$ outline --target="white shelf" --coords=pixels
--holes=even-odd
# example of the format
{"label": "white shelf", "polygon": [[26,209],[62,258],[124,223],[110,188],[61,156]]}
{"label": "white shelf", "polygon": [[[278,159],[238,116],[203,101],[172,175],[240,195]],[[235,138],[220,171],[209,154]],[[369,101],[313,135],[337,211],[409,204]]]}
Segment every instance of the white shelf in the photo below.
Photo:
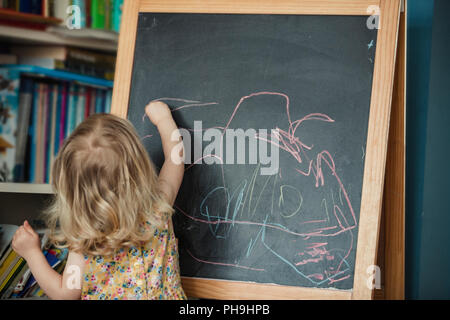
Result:
{"label": "white shelf", "polygon": [[[29,43],[53,45],[63,45],[72,46],[80,48],[90,49],[114,52],[117,51],[117,35],[112,34],[111,32],[95,30],[78,30],[73,33],[74,36],[66,36],[52,32],[35,30],[8,26],[4,26],[0,25],[0,39],[5,39],[15,43]],[[68,31],[64,33],[67,35],[72,34]]]}
{"label": "white shelf", "polygon": [[42,184],[20,183],[0,183],[0,192],[3,193],[20,193],[43,194],[53,194],[52,186],[49,184]]}

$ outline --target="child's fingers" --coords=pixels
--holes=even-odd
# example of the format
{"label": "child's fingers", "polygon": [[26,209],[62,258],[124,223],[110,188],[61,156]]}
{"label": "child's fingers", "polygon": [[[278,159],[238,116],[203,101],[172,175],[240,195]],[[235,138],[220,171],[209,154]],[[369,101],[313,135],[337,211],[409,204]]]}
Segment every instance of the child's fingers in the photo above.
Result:
{"label": "child's fingers", "polygon": [[26,231],[32,235],[36,234],[35,233],[35,232],[31,226],[28,222],[27,220],[25,221],[23,226],[25,231]]}
{"label": "child's fingers", "polygon": [[25,231],[23,224],[22,227],[21,225],[17,231],[18,236],[22,235]]}

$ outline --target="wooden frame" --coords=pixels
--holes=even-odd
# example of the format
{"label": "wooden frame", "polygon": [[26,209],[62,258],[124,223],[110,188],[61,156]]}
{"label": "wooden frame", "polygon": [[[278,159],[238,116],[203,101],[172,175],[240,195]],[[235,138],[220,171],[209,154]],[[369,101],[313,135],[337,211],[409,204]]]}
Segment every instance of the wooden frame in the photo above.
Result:
{"label": "wooden frame", "polygon": [[400,21],[396,65],[393,91],[391,116],[386,165],[386,170],[385,185],[383,199],[383,211],[384,225],[381,232],[384,232],[384,246],[380,248],[379,255],[383,257],[384,265],[382,265],[384,277],[383,295],[382,298],[387,299],[405,299],[405,185],[406,125],[406,111],[405,109],[406,97],[406,21],[407,3],[405,2],[400,17]]}
{"label": "wooden frame", "polygon": [[262,284],[245,282],[188,278],[182,278],[183,286],[188,296],[204,298],[223,299],[371,299],[374,291],[366,285],[370,276],[367,272],[368,267],[376,264],[386,165],[386,160],[393,90],[400,8],[400,0],[241,0],[238,5],[236,1],[218,0],[214,1],[196,0],[125,0],[123,19],[120,36],[112,105],[112,113],[126,119],[130,92],[138,18],[139,12],[198,13],[265,14],[349,15],[370,15],[369,6],[378,6],[380,10],[380,28],[378,32],[369,120],[366,157],[363,182],[353,290],[347,291]]}

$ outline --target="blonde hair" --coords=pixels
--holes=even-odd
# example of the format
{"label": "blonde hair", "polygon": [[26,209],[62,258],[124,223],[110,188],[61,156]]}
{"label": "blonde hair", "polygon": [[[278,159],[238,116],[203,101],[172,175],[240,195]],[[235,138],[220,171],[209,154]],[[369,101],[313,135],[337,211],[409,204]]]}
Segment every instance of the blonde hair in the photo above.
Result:
{"label": "blonde hair", "polygon": [[163,226],[174,211],[158,188],[157,176],[154,167],[133,126],[126,120],[110,114],[97,114],[90,117],[80,124],[66,141],[55,160],[52,170],[52,184],[56,194],[51,205],[46,212],[51,242],[59,247],[66,247],[76,252],[89,255],[112,255],[118,249],[141,245],[151,237],[150,228],[143,227],[146,222],[157,227]]}

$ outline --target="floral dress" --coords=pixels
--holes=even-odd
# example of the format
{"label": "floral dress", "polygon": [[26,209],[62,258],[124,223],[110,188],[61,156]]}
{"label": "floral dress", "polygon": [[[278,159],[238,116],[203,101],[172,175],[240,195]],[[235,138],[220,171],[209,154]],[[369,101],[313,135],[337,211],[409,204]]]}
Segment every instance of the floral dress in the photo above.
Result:
{"label": "floral dress", "polygon": [[129,300],[170,300],[187,299],[181,285],[178,256],[177,240],[173,231],[172,220],[168,219],[165,228],[156,228],[147,223],[146,226],[154,232],[152,239],[145,245],[139,248],[121,249],[113,257],[93,256],[85,256],[85,270],[83,276],[82,292],[81,296],[82,300],[116,300],[120,299]]}

